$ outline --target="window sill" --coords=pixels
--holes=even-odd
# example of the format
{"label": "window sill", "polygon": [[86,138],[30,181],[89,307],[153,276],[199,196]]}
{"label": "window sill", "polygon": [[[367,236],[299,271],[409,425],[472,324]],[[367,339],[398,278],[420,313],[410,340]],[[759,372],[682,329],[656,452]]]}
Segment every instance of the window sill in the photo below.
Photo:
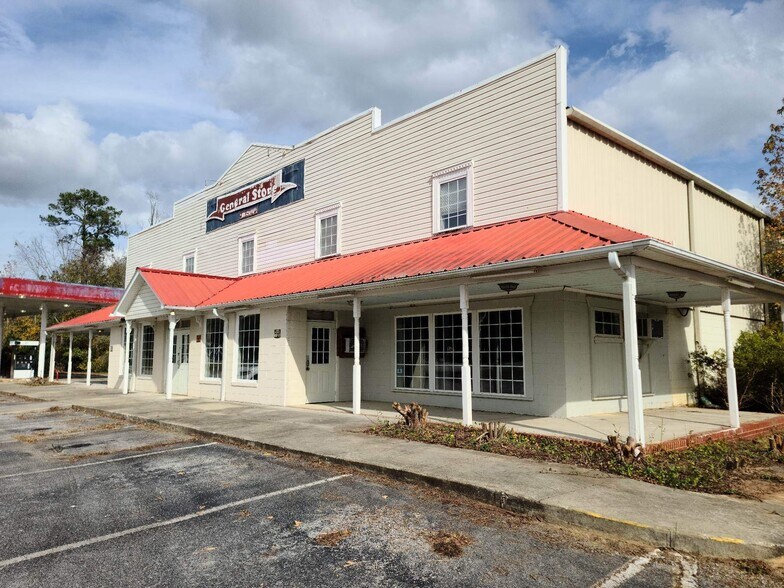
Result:
{"label": "window sill", "polygon": [[258,388],[258,380],[232,380],[231,383],[232,386],[240,387],[253,388]]}
{"label": "window sill", "polygon": [[[417,389],[393,388],[392,393],[407,393],[423,395],[445,396],[454,397],[461,397],[463,393],[452,391],[440,391]],[[533,401],[532,395],[520,395],[496,393],[479,393],[473,392],[471,398],[483,398],[528,401]]]}
{"label": "window sill", "polygon": [[222,382],[220,378],[202,378],[198,380],[200,384],[209,385],[218,385]]}
{"label": "window sill", "polygon": [[434,230],[433,233],[435,235],[447,233],[472,228],[472,225],[467,224],[461,226],[453,227],[445,229]]}

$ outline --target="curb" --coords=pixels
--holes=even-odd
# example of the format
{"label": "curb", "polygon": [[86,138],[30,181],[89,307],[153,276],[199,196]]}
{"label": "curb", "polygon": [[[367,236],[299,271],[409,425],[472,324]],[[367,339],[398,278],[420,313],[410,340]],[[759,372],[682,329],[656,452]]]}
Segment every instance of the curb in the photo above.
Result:
{"label": "curb", "polygon": [[[705,556],[738,559],[770,559],[784,555],[784,544],[749,543],[737,538],[685,533],[676,529],[652,526],[632,521],[613,518],[593,512],[567,508],[504,493],[489,488],[405,470],[293,449],[283,446],[205,430],[152,418],[136,416],[108,410],[78,405],[70,405],[74,410],[98,416],[118,419],[137,424],[157,426],[169,431],[196,436],[216,441],[332,463],[384,475],[397,480],[424,483],[434,487],[457,492],[465,496],[515,512],[532,516],[548,522],[575,525],[588,529],[610,534],[618,538],[648,543],[652,545]],[[20,394],[0,391],[2,395],[37,400]]]}

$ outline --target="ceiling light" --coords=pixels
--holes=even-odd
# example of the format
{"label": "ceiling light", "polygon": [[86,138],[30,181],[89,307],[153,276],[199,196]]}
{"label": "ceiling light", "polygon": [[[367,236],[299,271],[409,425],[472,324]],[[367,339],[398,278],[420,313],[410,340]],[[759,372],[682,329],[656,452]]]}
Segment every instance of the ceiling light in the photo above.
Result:
{"label": "ceiling light", "polygon": [[514,282],[502,282],[498,283],[498,287],[503,291],[504,291],[508,294],[514,291],[518,288],[518,283]]}

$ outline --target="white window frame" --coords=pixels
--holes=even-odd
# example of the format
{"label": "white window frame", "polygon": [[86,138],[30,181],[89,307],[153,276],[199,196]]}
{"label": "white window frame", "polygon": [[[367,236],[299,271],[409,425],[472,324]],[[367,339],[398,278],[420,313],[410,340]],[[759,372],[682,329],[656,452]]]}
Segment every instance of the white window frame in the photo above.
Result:
{"label": "white window frame", "polygon": [[[236,386],[254,387],[258,387],[261,380],[260,368],[262,359],[261,354],[262,333],[261,316],[260,309],[236,312],[235,317],[233,351],[232,384]],[[240,347],[239,343],[240,333],[240,318],[252,315],[259,315],[259,331],[258,354],[257,363],[258,375],[256,380],[240,379],[238,376],[240,360]]]}
{"label": "white window frame", "polygon": [[[315,259],[321,259],[336,256],[341,254],[342,246],[342,204],[338,203],[329,207],[318,210],[314,213],[315,231],[315,238],[314,251]],[[329,254],[321,254],[321,221],[332,216],[337,216],[337,235],[336,252]]]}
{"label": "white window frame", "polygon": [[[156,330],[156,325],[153,323],[144,323],[140,325],[140,339],[138,347],[139,353],[138,351],[137,377],[144,379],[152,379],[155,374],[155,363],[156,341],[157,335]],[[150,374],[142,373],[145,344],[144,343],[144,331],[146,327],[150,327],[153,331],[152,360]]]}
{"label": "white window frame", "polygon": [[[592,306],[590,315],[591,325],[591,332],[593,336],[598,339],[611,340],[615,341],[622,340],[624,336],[624,316],[622,310],[620,309],[598,306]],[[601,312],[616,314],[619,316],[620,326],[620,332],[618,335],[598,333],[596,329],[596,319],[595,315],[596,311]]]}
{"label": "white window frame", "polygon": [[197,249],[187,252],[182,256],[182,272],[188,272],[186,265],[187,263],[187,259],[193,257],[193,269],[191,273],[196,273],[197,269]]}
{"label": "white window frame", "polygon": [[[473,185],[474,181],[473,172],[473,161],[468,161],[434,173],[432,175],[432,208],[433,234],[449,232],[473,226],[474,189]],[[442,184],[459,179],[465,178],[466,182],[466,224],[461,226],[446,228],[441,228],[440,205],[440,189]]]}
{"label": "white window frame", "polygon": [[[238,237],[238,275],[247,275],[255,273],[257,265],[257,252],[256,233],[251,234]],[[251,270],[243,273],[243,260],[242,256],[243,250],[243,244],[248,242],[253,241],[253,261]]]}
{"label": "white window frame", "polygon": [[[531,313],[532,297],[524,297],[517,305],[497,307],[482,305],[475,309],[470,310],[472,329],[469,343],[473,360],[471,367],[472,383],[472,397],[498,399],[514,401],[534,401],[533,386],[531,323]],[[392,347],[394,351],[391,355],[392,374],[391,383],[393,392],[400,393],[443,395],[448,396],[461,396],[463,391],[446,391],[435,388],[435,371],[436,363],[435,340],[435,315],[459,314],[460,310],[440,309],[436,312],[414,312],[403,314],[397,314],[392,317]],[[478,393],[480,376],[479,367],[480,358],[479,345],[479,313],[484,312],[505,311],[518,310],[522,311],[523,331],[523,345],[524,377],[522,394],[496,393]],[[428,316],[429,348],[429,388],[404,388],[397,386],[397,319],[399,318]]]}
{"label": "white window frame", "polygon": [[[214,383],[219,382],[226,376],[224,368],[226,367],[226,357],[227,351],[225,343],[228,326],[228,321],[214,316],[206,315],[203,320],[202,331],[202,346],[200,373],[200,381],[206,383]],[[216,377],[206,376],[207,358],[207,323],[213,319],[221,321],[223,325],[222,346],[222,356],[221,369],[222,377]]]}

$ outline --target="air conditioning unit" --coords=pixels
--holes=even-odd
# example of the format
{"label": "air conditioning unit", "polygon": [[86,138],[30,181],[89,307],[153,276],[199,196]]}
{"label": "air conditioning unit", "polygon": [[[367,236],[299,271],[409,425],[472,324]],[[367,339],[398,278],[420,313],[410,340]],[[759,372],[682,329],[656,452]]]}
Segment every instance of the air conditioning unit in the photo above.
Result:
{"label": "air conditioning unit", "polygon": [[660,339],[664,337],[664,322],[662,319],[642,318],[637,318],[637,334],[639,339]]}

